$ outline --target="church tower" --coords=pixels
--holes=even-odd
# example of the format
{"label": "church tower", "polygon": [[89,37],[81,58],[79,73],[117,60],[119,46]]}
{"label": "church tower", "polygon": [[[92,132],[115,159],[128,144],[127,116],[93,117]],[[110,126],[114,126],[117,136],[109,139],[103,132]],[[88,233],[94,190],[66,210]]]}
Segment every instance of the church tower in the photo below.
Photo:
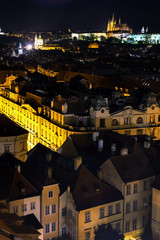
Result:
{"label": "church tower", "polygon": [[19,57],[21,55],[23,55],[23,50],[22,45],[23,44],[19,43],[18,53]]}
{"label": "church tower", "polygon": [[110,18],[107,25],[107,32],[114,31],[115,29],[116,24],[116,20],[114,18],[114,13],[113,13],[111,21]]}

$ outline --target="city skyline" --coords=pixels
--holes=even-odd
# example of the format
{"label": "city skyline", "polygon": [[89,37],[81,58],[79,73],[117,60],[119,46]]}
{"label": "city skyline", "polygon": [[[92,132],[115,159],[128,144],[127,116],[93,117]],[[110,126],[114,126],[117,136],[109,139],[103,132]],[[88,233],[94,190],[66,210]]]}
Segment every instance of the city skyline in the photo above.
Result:
{"label": "city skyline", "polygon": [[157,0],[152,1],[152,5],[148,5],[144,0],[141,1],[135,0],[134,3],[129,3],[125,0],[122,2],[115,0],[111,2],[103,0],[98,1],[94,0],[86,0],[88,1],[80,0],[39,0],[41,1],[33,0],[23,1],[17,0],[15,1],[7,0],[2,2],[1,7],[3,10],[0,17],[0,22],[2,30],[9,31],[45,31],[66,30],[70,28],[72,32],[73,31],[85,31],[89,30],[100,31],[106,31],[106,28],[108,19],[112,17],[112,14],[114,11],[117,21],[120,16],[123,22],[126,22],[135,32],[140,31],[142,26],[149,27],[149,31],[154,32],[159,32],[159,20],[158,14],[159,4]]}

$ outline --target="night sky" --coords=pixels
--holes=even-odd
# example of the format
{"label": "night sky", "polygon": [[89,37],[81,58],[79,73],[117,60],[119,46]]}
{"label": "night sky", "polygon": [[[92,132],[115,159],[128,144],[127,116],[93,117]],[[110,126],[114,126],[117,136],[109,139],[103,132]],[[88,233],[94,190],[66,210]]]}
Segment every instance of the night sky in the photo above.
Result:
{"label": "night sky", "polygon": [[117,21],[120,16],[123,24],[125,21],[135,32],[140,30],[142,26],[148,26],[150,32],[160,32],[160,16],[159,12],[160,8],[160,4],[158,0],[146,0],[148,1],[140,0],[110,0],[112,1],[104,0],[27,0],[1,0],[1,4],[0,25],[3,31],[19,31],[23,30],[30,31],[45,31],[66,30],[69,28],[73,31],[71,32],[77,31],[94,30],[105,31],[108,19],[114,11]]}

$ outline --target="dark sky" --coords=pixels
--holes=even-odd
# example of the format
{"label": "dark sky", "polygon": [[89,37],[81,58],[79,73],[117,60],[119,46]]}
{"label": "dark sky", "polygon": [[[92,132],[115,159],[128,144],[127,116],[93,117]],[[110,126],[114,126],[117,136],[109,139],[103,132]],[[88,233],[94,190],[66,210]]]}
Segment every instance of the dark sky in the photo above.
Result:
{"label": "dark sky", "polygon": [[133,28],[134,31],[139,31],[143,25],[149,27],[149,31],[154,32],[160,32],[160,13],[159,15],[160,5],[159,0],[97,0],[1,0],[1,4],[0,25],[3,31],[10,31],[18,31],[22,30],[31,31],[43,31],[66,30],[69,28],[73,31],[96,30],[105,31],[108,19],[112,14],[114,12],[117,19],[121,16],[122,22],[127,22],[129,26]]}

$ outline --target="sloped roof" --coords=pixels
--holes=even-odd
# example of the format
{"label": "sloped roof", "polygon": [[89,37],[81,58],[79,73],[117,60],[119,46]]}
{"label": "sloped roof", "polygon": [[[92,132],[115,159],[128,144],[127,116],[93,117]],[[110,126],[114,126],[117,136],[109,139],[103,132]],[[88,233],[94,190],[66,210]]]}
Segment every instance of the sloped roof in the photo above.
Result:
{"label": "sloped roof", "polygon": [[7,199],[10,201],[18,199],[25,198],[38,195],[38,192],[36,188],[34,188],[28,180],[14,168],[12,167],[8,164],[4,162],[0,162],[0,199]]}
{"label": "sloped roof", "polygon": [[149,159],[142,148],[141,148],[137,142],[135,142],[134,147],[134,152],[130,154],[122,156],[118,156],[112,157],[110,159],[117,171],[121,178],[125,183],[139,180],[147,178],[155,175],[155,170]]}
{"label": "sloped roof", "polygon": [[72,167],[73,163],[71,161],[67,161],[66,159],[59,154],[51,150],[43,145],[39,143],[28,153],[28,158],[24,166],[24,172],[27,177],[32,183],[34,185],[40,190],[44,186],[55,184],[57,184],[57,181],[53,178],[49,178],[48,175],[48,169],[52,164],[53,166],[56,164],[60,165],[63,168],[68,168]]}
{"label": "sloped roof", "polygon": [[22,135],[28,133],[28,131],[24,129],[15,123],[7,117],[5,115],[1,114],[0,117],[0,137],[11,136],[15,136]]}
{"label": "sloped roof", "polygon": [[116,189],[108,184],[102,182],[98,179],[92,174],[91,174],[82,164],[78,170],[77,175],[77,176],[74,180],[73,184],[71,186],[71,190],[77,209],[78,210],[82,210],[90,208],[101,205],[120,200],[122,199],[122,195],[121,192]]}
{"label": "sloped roof", "polygon": [[128,150],[129,154],[133,152],[134,148],[134,144],[135,140],[131,138],[127,137],[111,131],[106,131],[104,132],[100,132],[98,138],[103,140],[103,147],[102,151],[98,151],[98,140],[94,141],[93,142],[92,134],[74,134],[69,136],[65,142],[60,148],[58,151],[59,152],[65,157],[70,158],[78,156],[82,156],[83,162],[83,164],[87,165],[87,167],[96,168],[103,164],[112,154],[111,149],[111,145],[112,143],[116,144],[116,149],[115,156],[120,155],[120,151],[124,146],[128,148]]}

